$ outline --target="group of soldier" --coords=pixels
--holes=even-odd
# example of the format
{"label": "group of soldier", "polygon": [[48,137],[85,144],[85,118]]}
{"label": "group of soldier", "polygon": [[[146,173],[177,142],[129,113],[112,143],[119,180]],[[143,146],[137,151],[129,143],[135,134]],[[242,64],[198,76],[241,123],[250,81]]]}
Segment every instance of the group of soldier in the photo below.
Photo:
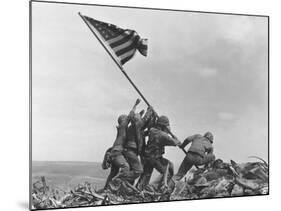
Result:
{"label": "group of soldier", "polygon": [[[158,187],[152,186],[158,190],[164,190],[170,193],[172,192],[177,181],[180,181],[193,166],[197,166],[207,165],[215,160],[213,152],[213,136],[209,131],[202,135],[197,134],[186,138],[182,144],[171,132],[169,120],[166,116],[158,116],[150,105],[146,111],[136,112],[136,108],[140,101],[139,98],[128,115],[123,114],[118,117],[117,136],[112,146],[106,151],[102,167],[105,169],[112,168],[108,177],[104,189],[113,189],[123,182],[136,190],[141,191],[149,187],[151,176],[155,168],[161,175],[161,182],[156,183]],[[165,153],[165,146],[176,146],[182,149],[186,154],[176,174],[174,174],[174,167],[171,161],[163,157]],[[187,152],[184,148],[189,144],[191,145]]]}

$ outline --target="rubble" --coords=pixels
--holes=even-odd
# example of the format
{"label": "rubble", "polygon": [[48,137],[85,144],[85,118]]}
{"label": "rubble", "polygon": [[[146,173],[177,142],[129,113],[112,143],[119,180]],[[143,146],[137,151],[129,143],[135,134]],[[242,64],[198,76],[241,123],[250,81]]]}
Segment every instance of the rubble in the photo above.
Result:
{"label": "rubble", "polygon": [[259,162],[250,162],[239,164],[231,160],[230,163],[226,163],[219,159],[210,166],[202,168],[192,169],[184,180],[177,183],[172,193],[169,193],[166,186],[156,190],[152,185],[147,186],[144,191],[140,191],[129,183],[122,181],[107,190],[98,190],[89,183],[80,184],[72,190],[68,191],[63,190],[57,187],[49,187],[44,176],[41,177],[41,181],[34,182],[32,188],[32,209],[62,208],[69,207],[92,206],[131,203],[136,203],[158,201],[211,198],[252,195],[259,195],[268,194],[268,164],[259,158]]}
{"label": "rubble", "polygon": [[189,199],[211,198],[218,197],[227,197],[236,196],[255,195],[268,194],[268,165],[265,161],[259,162],[249,162],[242,164],[238,164],[231,160],[231,163],[224,163],[222,160],[218,159],[210,167],[199,169],[194,170],[191,177],[184,182],[179,182],[171,196],[170,200]]}

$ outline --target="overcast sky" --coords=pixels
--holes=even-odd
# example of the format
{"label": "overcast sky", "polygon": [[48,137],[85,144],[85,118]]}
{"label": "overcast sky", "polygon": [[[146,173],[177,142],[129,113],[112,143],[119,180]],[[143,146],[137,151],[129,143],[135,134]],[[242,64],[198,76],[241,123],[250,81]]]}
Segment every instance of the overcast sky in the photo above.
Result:
{"label": "overcast sky", "polygon": [[[129,112],[138,95],[103,48],[78,15],[79,10],[82,14],[122,27],[136,30],[141,37],[148,38],[148,57],[146,58],[138,54],[130,61],[124,65],[126,71],[158,113],[166,115],[170,118],[172,130],[180,140],[196,133],[213,132],[215,152],[216,156],[227,160],[247,161],[249,156],[259,156],[267,160],[268,144],[267,83],[268,79],[267,58],[267,19],[263,17],[256,17],[165,11],[56,4],[33,2],[32,13],[32,126],[32,155],[34,160],[102,161],[105,150],[111,146],[116,136],[117,115]],[[185,154],[177,148],[171,146],[166,152],[165,156],[175,163],[180,163]],[[146,108],[143,101],[138,109]]]}

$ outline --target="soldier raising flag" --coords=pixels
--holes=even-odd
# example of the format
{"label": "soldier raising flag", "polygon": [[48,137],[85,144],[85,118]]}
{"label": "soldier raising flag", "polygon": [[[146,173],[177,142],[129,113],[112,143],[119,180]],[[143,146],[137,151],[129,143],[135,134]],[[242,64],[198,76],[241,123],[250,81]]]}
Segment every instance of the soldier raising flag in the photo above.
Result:
{"label": "soldier raising flag", "polygon": [[[169,173],[168,180],[170,180],[173,175],[173,164],[168,160],[162,157],[165,146],[180,146],[181,142],[172,133],[169,126],[169,119],[165,116],[158,116],[149,103],[124,70],[123,65],[131,59],[132,59],[136,52],[138,50],[142,55],[147,56],[147,39],[143,39],[133,30],[120,28],[115,25],[99,21],[90,17],[78,13],[83,20],[96,37],[127,79],[135,89],[147,105],[150,116],[155,116],[156,124],[156,128],[149,129],[143,126],[147,124],[150,117],[142,119],[139,115],[133,114],[129,115],[130,117],[126,122],[125,120],[124,128],[126,128],[126,137],[124,136],[122,140],[122,153],[113,159],[114,161],[118,161],[110,174],[105,187],[107,187],[110,181],[117,177],[126,175],[125,179],[129,184],[134,185],[136,179],[141,176],[138,186],[143,188],[149,181],[153,169],[155,168],[163,175],[167,168]],[[155,153],[156,156],[151,159],[147,159],[146,165],[149,169],[144,172],[138,156],[141,155],[141,150],[144,151],[144,157],[151,158],[150,155]],[[145,144],[144,138],[145,140],[144,130],[149,132],[148,148],[144,150],[142,149]],[[155,146],[159,147],[157,153],[152,150]],[[130,118],[131,124],[128,127],[129,121]],[[118,174],[113,179],[112,176]],[[186,152],[182,147],[182,151]],[[119,140],[118,135],[116,140]],[[125,139],[127,141],[123,143]]]}

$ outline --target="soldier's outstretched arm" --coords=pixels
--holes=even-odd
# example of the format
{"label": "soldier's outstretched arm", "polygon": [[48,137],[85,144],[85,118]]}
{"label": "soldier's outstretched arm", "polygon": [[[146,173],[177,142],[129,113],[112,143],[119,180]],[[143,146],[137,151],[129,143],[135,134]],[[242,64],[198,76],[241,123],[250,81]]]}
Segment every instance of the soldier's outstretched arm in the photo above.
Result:
{"label": "soldier's outstretched arm", "polygon": [[181,142],[177,139],[171,137],[167,134],[164,132],[162,132],[161,135],[161,144],[164,146],[180,146],[181,144]]}
{"label": "soldier's outstretched arm", "polygon": [[141,100],[138,98],[135,103],[129,114],[130,119],[131,118],[135,115],[135,111],[137,106],[140,102]]}
{"label": "soldier's outstretched arm", "polygon": [[142,101],[138,98],[135,103],[132,109],[132,111],[134,111],[135,112],[137,105]]}
{"label": "soldier's outstretched arm", "polygon": [[196,134],[191,136],[190,136],[186,138],[181,146],[181,148],[187,147],[185,146],[187,145],[195,140],[197,138],[202,136],[198,134]]}

